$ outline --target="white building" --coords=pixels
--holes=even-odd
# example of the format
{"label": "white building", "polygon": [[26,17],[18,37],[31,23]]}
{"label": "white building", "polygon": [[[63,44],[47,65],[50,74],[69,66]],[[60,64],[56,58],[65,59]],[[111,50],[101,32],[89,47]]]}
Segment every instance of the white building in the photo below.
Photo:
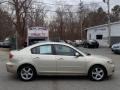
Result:
{"label": "white building", "polygon": [[[105,25],[100,25],[92,27],[86,29],[87,31],[87,40],[89,40],[93,39],[98,41],[101,46],[109,46],[108,41],[109,37],[108,39],[109,35],[108,26],[107,24],[103,24]],[[120,21],[118,22],[111,23],[110,27],[111,25],[111,45],[115,43],[116,43],[120,42]]]}

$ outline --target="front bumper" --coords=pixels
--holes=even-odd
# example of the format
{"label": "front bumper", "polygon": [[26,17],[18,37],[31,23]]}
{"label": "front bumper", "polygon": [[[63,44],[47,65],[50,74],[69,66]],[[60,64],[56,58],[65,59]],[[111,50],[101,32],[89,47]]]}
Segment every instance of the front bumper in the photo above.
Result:
{"label": "front bumper", "polygon": [[114,64],[110,64],[108,67],[108,76],[112,76],[115,71],[115,65]]}
{"label": "front bumper", "polygon": [[8,72],[12,73],[16,73],[17,71],[17,67],[14,63],[10,62],[8,62],[7,64],[6,62],[6,67]]}
{"label": "front bumper", "polygon": [[120,49],[113,49],[111,50],[115,53],[120,53]]}

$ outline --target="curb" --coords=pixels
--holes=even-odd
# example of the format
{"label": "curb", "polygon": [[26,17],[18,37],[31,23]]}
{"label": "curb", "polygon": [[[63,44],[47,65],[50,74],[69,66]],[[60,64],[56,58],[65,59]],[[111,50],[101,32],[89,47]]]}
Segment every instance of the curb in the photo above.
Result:
{"label": "curb", "polygon": [[11,50],[8,48],[0,48],[0,51],[6,51],[7,52]]}

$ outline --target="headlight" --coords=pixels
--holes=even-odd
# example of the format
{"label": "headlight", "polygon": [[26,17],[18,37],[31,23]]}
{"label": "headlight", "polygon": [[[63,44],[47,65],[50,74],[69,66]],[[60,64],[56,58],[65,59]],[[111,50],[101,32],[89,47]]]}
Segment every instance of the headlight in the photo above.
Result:
{"label": "headlight", "polygon": [[107,63],[112,64],[114,63],[111,61],[107,61]]}

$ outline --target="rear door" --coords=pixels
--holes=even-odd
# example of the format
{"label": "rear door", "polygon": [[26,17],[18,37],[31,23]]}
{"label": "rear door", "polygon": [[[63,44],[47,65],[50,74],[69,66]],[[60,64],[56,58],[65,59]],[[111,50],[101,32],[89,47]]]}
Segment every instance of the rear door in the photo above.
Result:
{"label": "rear door", "polygon": [[53,51],[52,45],[40,45],[42,46],[38,46],[34,48],[30,51],[32,51],[32,58],[36,67],[37,67],[38,71],[42,73],[55,73],[56,71],[56,62],[55,57]]}

